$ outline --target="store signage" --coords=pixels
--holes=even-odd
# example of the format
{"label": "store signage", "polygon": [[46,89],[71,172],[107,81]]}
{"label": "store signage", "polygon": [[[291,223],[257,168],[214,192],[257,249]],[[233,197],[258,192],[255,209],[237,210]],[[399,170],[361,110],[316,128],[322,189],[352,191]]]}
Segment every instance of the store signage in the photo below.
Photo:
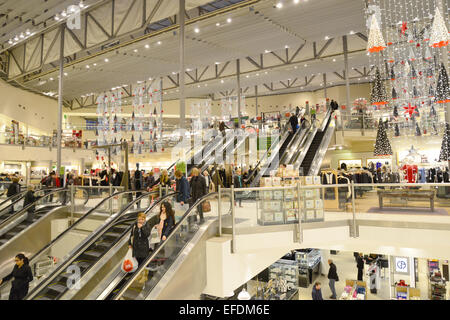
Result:
{"label": "store signage", "polygon": [[396,272],[401,273],[408,273],[408,258],[400,257],[396,257],[395,260],[395,268]]}

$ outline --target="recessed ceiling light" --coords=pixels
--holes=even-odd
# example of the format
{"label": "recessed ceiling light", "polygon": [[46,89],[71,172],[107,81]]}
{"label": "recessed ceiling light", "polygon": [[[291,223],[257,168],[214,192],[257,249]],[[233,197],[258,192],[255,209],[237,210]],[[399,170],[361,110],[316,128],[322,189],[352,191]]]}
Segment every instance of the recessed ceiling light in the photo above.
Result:
{"label": "recessed ceiling light", "polygon": [[199,28],[195,28],[194,31],[195,33],[199,33],[200,32]]}
{"label": "recessed ceiling light", "polygon": [[266,74],[268,74],[267,70],[265,73]]}
{"label": "recessed ceiling light", "polygon": [[221,63],[219,62],[215,62],[216,65],[219,65]]}
{"label": "recessed ceiling light", "polygon": [[329,40],[329,36],[325,36],[325,40]]}
{"label": "recessed ceiling light", "polygon": [[109,62],[109,59],[107,58],[104,59],[105,62]]}
{"label": "recessed ceiling light", "polygon": [[147,43],[145,46],[146,49],[149,49],[150,47]]}
{"label": "recessed ceiling light", "polygon": [[269,50],[265,50],[265,53],[270,53],[270,51]]}
{"label": "recessed ceiling light", "polygon": [[351,35],[355,34],[356,33],[352,30],[348,33]]}
{"label": "recessed ceiling light", "polygon": [[66,73],[64,73],[64,76],[68,76],[68,74]]}
{"label": "recessed ceiling light", "polygon": [[196,87],[200,88],[202,86],[199,85]]}
{"label": "recessed ceiling light", "polygon": [[186,71],[188,72],[193,71],[189,68],[187,68]]}
{"label": "recessed ceiling light", "polygon": [[293,0],[294,4],[298,4],[299,2],[299,0],[294,0],[294,2]]}
{"label": "recessed ceiling light", "polygon": [[86,68],[89,69],[91,67],[88,65],[86,65]]}
{"label": "recessed ceiling light", "polygon": [[219,21],[217,24],[216,22],[216,26],[219,27],[220,25]]}
{"label": "recessed ceiling light", "polygon": [[160,45],[163,43],[160,41],[158,41],[157,44]]}
{"label": "recessed ceiling light", "polygon": [[336,59],[333,59],[333,62],[336,62]]}
{"label": "recessed ceiling light", "polygon": [[259,76],[259,73],[257,73],[256,76]]}
{"label": "recessed ceiling light", "polygon": [[283,6],[284,5],[280,2],[279,1],[276,5],[276,8],[281,9]]}
{"label": "recessed ceiling light", "polygon": [[53,81],[55,79],[52,77],[48,79],[51,81]]}
{"label": "recessed ceiling light", "polygon": [[307,64],[304,64],[304,67],[307,67]]}
{"label": "recessed ceiling light", "polygon": [[149,80],[152,81],[153,80],[150,76]]}
{"label": "recessed ceiling light", "polygon": [[176,72],[172,72],[173,76],[174,75],[178,74]]}
{"label": "recessed ceiling light", "polygon": [[294,66],[294,69],[297,69],[298,67],[299,66]]}
{"label": "recessed ceiling light", "polygon": [[205,88],[207,85],[208,84],[205,84]]}
{"label": "recessed ceiling light", "polygon": [[96,62],[95,64],[94,62],[93,66],[97,66]]}
{"label": "recessed ceiling light", "polygon": [[224,83],[224,80],[221,80],[221,83]]}
{"label": "recessed ceiling light", "polygon": [[136,49],[132,50],[136,53],[138,52],[138,49]]}
{"label": "recessed ceiling light", "polygon": [[285,45],[285,49],[288,49],[290,47],[287,45]]}
{"label": "recessed ceiling light", "polygon": [[231,17],[230,19],[229,17],[227,20],[227,23],[231,23],[232,21]]}
{"label": "recessed ceiling light", "polygon": [[246,75],[246,78],[249,78],[249,75]]}

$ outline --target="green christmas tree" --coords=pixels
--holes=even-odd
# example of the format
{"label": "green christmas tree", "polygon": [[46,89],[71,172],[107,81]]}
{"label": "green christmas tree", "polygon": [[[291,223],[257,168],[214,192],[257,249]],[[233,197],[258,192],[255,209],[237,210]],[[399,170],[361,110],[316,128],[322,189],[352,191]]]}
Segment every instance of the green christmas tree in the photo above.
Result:
{"label": "green christmas tree", "polygon": [[437,103],[446,103],[450,102],[450,94],[449,81],[447,73],[444,65],[442,62],[439,72],[438,81],[437,81],[435,97]]}
{"label": "green christmas tree", "polygon": [[371,104],[376,105],[383,105],[387,104],[387,98],[386,89],[382,80],[381,77],[379,69],[377,68],[376,70],[375,79],[373,83],[372,91],[371,93],[370,100]]}
{"label": "green christmas tree", "polygon": [[378,129],[374,150],[374,156],[384,156],[391,155],[393,154],[391,146],[387,136],[386,129],[386,124],[384,123],[380,120],[378,127]]}
{"label": "green christmas tree", "polygon": [[450,161],[450,127],[449,123],[446,123],[442,144],[439,159],[439,161]]}

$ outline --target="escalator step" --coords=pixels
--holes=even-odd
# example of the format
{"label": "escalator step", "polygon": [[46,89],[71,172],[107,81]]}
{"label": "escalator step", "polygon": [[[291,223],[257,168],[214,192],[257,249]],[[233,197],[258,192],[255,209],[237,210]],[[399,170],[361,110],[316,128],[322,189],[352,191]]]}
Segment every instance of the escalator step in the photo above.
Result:
{"label": "escalator step", "polygon": [[0,245],[2,245],[6,243],[6,241],[7,243],[9,239],[5,239],[3,238],[1,239],[0,240]]}
{"label": "escalator step", "polygon": [[85,269],[89,268],[92,264],[92,263],[85,261],[80,261],[72,263],[76,265],[81,269]]}
{"label": "escalator step", "polygon": [[104,236],[109,238],[114,237],[112,238],[116,238],[122,235],[120,234],[122,233],[116,232],[106,232]]}
{"label": "escalator step", "polygon": [[55,283],[57,284],[50,285],[49,284],[48,289],[55,291],[58,291],[56,292],[61,293],[67,290],[67,286],[65,285],[59,284],[61,283]]}
{"label": "escalator step", "polygon": [[97,258],[101,256],[103,253],[104,252],[97,251],[91,250],[93,251],[87,251],[82,254],[86,255],[90,257],[94,257]]}

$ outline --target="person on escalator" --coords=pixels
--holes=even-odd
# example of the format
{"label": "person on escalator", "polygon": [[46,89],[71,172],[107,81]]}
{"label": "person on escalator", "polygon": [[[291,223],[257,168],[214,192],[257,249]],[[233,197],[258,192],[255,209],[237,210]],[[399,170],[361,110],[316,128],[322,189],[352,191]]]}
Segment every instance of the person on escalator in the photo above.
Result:
{"label": "person on escalator", "polygon": [[[200,172],[198,168],[193,168],[192,171],[192,177],[190,181],[191,197],[190,206],[194,205],[196,201],[204,196],[208,193],[207,191],[206,182],[204,176],[203,176],[199,174]],[[197,206],[197,211],[200,217],[200,224],[204,223],[203,210],[202,205],[201,204]],[[193,218],[194,217],[190,217],[188,218]],[[192,223],[192,219],[191,219],[191,223],[190,224]]]}
{"label": "person on escalator", "polygon": [[[31,204],[40,198],[38,197],[36,197],[34,193],[34,187],[33,185],[29,185],[27,188],[27,192],[25,193],[23,207],[24,208]],[[29,222],[32,222],[34,218],[35,206],[31,206],[31,207],[27,209],[27,216],[26,220]]]}
{"label": "person on escalator", "polygon": [[155,184],[154,172],[152,171],[150,171],[148,176],[145,180],[145,186],[148,191],[152,190],[151,189]]}
{"label": "person on escalator", "polygon": [[137,261],[139,266],[144,262],[150,251],[149,242],[149,237],[151,233],[150,228],[146,222],[146,216],[144,212],[140,212],[137,217],[137,223],[133,224],[130,236],[128,243],[131,250],[132,248],[132,255]]}
{"label": "person on escalator", "polygon": [[161,242],[165,241],[174,227],[175,225],[175,213],[170,203],[166,201],[161,204],[159,216],[159,223],[154,227],[158,229],[158,233],[160,237]]}
{"label": "person on escalator", "polygon": [[229,126],[228,128],[222,120],[219,125],[219,131],[221,132],[223,137],[225,137],[225,129],[230,129]]}
{"label": "person on escalator", "polygon": [[4,278],[0,280],[0,285],[4,282],[14,278],[10,291],[9,300],[23,300],[28,293],[29,287],[29,283],[33,280],[33,276],[31,268],[30,269],[28,258],[24,254],[20,253],[15,256],[15,264],[12,272]]}
{"label": "person on escalator", "polygon": [[295,133],[297,129],[298,125],[298,119],[296,115],[294,114],[292,114],[289,120],[292,130],[292,133]]}
{"label": "person on escalator", "polygon": [[[20,191],[19,179],[17,178],[13,178],[13,181],[8,188],[7,195],[8,199],[10,197],[12,197],[19,193]],[[13,213],[14,211],[14,206],[12,205],[10,207],[10,213]],[[10,202],[12,203],[12,201]]]}
{"label": "person on escalator", "polygon": [[[241,174],[241,169],[237,169],[234,177],[233,182],[234,188],[243,188],[243,182]],[[234,204],[236,207],[236,200],[239,201],[239,207],[242,207],[242,199],[241,194],[242,193],[238,192],[236,193],[235,194],[235,199],[236,199]]]}
{"label": "person on escalator", "polygon": [[160,186],[163,190],[163,193],[161,194],[165,195],[165,190],[167,188],[165,187],[170,188],[172,184],[172,182],[170,178],[167,170],[163,170],[160,179]]}
{"label": "person on escalator", "polygon": [[176,198],[176,202],[181,203],[179,204],[183,205],[189,201],[190,193],[190,188],[189,183],[186,178],[181,171],[181,170],[177,169],[175,172],[176,184],[176,193],[177,191]]}
{"label": "person on escalator", "polygon": [[[136,164],[136,169],[134,173],[134,190],[138,191],[142,190],[143,186],[142,180],[143,182],[142,173],[139,169],[139,163]],[[141,192],[136,192],[136,199],[138,199],[142,194]],[[140,208],[140,204],[141,202],[140,200],[136,202],[138,210]]]}

